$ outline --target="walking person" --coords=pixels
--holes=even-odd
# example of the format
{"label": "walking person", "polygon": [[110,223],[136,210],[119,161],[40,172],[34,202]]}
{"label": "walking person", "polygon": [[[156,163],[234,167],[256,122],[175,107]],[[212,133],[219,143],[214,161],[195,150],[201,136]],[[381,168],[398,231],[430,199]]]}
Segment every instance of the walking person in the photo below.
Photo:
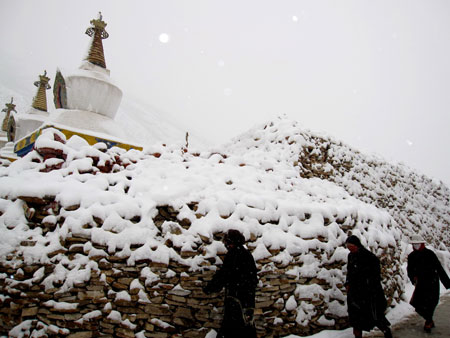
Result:
{"label": "walking person", "polygon": [[354,337],[362,337],[362,332],[372,330],[375,326],[379,328],[387,338],[392,338],[389,321],[385,318],[385,311],[387,307],[386,299],[381,284],[380,261],[375,255],[362,246],[361,242],[358,237],[352,235],[347,238],[346,242],[346,246],[350,251],[348,257],[346,282],[345,284],[347,291],[347,301],[349,320],[350,324],[353,328]]}
{"label": "walking person", "polygon": [[410,303],[414,307],[416,312],[425,319],[424,330],[429,333],[435,325],[433,321],[433,314],[439,302],[440,290],[440,280],[446,289],[450,289],[450,280],[435,253],[425,247],[425,240],[419,235],[413,235],[410,241],[413,247],[413,251],[408,255],[407,272],[409,278],[415,287]]}
{"label": "walking person", "polygon": [[253,256],[244,246],[245,238],[238,230],[229,230],[224,238],[224,243],[228,251],[224,259],[223,265],[215,274],[212,279],[203,290],[207,294],[220,291],[225,287],[224,314],[220,329],[217,338],[256,338],[256,330],[253,322],[253,318],[255,303],[255,293],[257,282],[257,276],[256,265]]}

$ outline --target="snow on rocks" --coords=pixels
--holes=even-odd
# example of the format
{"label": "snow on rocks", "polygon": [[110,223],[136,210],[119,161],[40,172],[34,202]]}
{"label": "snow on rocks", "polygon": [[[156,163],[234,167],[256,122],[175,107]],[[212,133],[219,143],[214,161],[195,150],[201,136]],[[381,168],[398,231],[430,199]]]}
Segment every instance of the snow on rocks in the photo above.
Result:
{"label": "snow on rocks", "polygon": [[[395,305],[402,295],[405,277],[401,269],[402,234],[397,223],[388,212],[355,197],[338,184],[318,178],[305,178],[300,156],[311,146],[310,153],[319,154],[305,133],[290,121],[282,120],[253,130],[219,151],[194,154],[169,146],[152,146],[141,152],[87,145],[82,139],[74,137],[68,140],[56,130],[48,129],[39,138],[35,150],[6,168],[0,168],[0,231],[4,239],[0,245],[0,302],[7,311],[0,313],[3,323],[0,333],[16,332],[25,321],[38,319],[48,326],[53,325],[75,332],[115,334],[121,337],[169,337],[174,334],[186,337],[204,337],[208,330],[219,327],[223,303],[221,295],[204,295],[202,289],[222,262],[226,250],[221,240],[228,229],[239,229],[246,238],[246,244],[256,260],[259,273],[255,316],[258,333],[262,336],[314,333],[333,324],[336,328],[347,326],[344,283],[347,250],[343,246],[349,230],[361,238],[362,243],[381,258],[384,288],[390,304]],[[70,313],[56,304],[77,304],[77,313]],[[335,170],[326,164],[321,171],[329,173]],[[27,327],[39,330],[36,324]]]}
{"label": "snow on rocks", "polygon": [[284,157],[282,162],[289,161],[300,175],[305,178],[327,180],[343,188],[351,195],[362,201],[373,205],[388,212],[402,228],[404,235],[409,236],[415,233],[421,233],[434,247],[439,248],[443,244],[446,252],[450,246],[450,234],[447,230],[450,224],[450,190],[446,185],[418,174],[409,168],[401,164],[394,165],[374,155],[363,154],[347,145],[337,141],[326,135],[314,133],[303,129],[295,122],[285,119],[275,121],[255,127],[239,137],[232,140],[222,151],[245,156],[247,160],[263,167],[267,157],[277,158]]}

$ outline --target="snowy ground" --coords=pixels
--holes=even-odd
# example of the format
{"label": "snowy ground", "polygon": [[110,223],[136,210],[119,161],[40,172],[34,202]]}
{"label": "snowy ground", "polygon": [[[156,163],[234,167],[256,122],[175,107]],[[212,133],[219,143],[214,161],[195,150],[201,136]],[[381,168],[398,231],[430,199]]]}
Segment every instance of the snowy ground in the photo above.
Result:
{"label": "snowy ground", "polygon": [[[403,301],[396,305],[395,308],[389,310],[386,316],[391,323],[391,326],[395,326],[404,321],[408,317],[415,313],[414,309],[409,303],[409,299],[410,299],[414,289],[414,287],[410,282],[406,283],[404,299],[408,301]],[[290,335],[283,338],[354,338],[352,327],[344,330],[324,330],[316,334],[306,337],[304,336]],[[445,290],[445,289],[441,283],[441,295],[450,295],[450,291]],[[204,338],[215,338],[217,333],[213,330]],[[406,270],[406,264],[402,268]],[[379,331],[375,329],[371,332]],[[368,334],[367,332],[364,334]]]}
{"label": "snowy ground", "polygon": [[[393,332],[393,337],[404,338],[416,338],[424,336],[429,336],[431,335],[422,331],[423,319],[417,316],[410,319],[406,319],[415,313],[412,307],[406,302],[402,302],[393,310],[389,312],[387,316],[393,327],[396,326]],[[338,331],[334,330],[324,330],[317,334],[303,338],[354,338],[351,327],[347,329]],[[369,333],[365,332],[363,337],[382,337],[382,334],[378,330],[374,330]],[[437,317],[442,316],[444,317],[444,324],[446,315],[448,318],[448,312],[441,313],[439,312],[445,310],[438,307],[435,316],[435,322]],[[438,324],[435,332],[434,330],[432,336],[437,337],[449,337],[448,332],[443,335],[438,333]],[[441,298],[445,293],[446,298],[450,297],[450,292],[441,293]],[[299,336],[291,335],[283,338],[300,338]],[[415,326],[419,327],[414,329],[409,328],[413,322]],[[446,327],[442,328],[445,332]]]}

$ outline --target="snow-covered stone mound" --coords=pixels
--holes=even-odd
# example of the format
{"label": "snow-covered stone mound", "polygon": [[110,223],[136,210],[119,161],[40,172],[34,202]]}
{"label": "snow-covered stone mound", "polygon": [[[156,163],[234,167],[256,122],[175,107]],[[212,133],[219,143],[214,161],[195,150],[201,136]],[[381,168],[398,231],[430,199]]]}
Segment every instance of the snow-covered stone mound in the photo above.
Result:
{"label": "snow-covered stone mound", "polygon": [[363,154],[347,145],[340,142],[327,135],[318,134],[301,128],[298,123],[287,119],[281,119],[255,127],[227,144],[221,151],[227,153],[238,154],[258,165],[263,166],[276,160],[280,163],[288,162],[293,164],[302,178],[318,178],[332,182],[343,188],[351,195],[364,202],[386,211],[394,218],[407,238],[416,233],[423,235],[435,248],[448,251],[450,247],[450,190],[445,184],[418,174],[409,168],[401,164],[394,165],[374,155]]}
{"label": "snow-covered stone mound", "polygon": [[365,245],[381,258],[385,291],[392,306],[401,298],[405,281],[401,271],[402,235],[397,223],[388,212],[353,197],[343,187],[319,178],[306,179],[301,177],[299,157],[309,140],[294,130],[296,126],[283,120],[276,131],[269,125],[244,140],[236,141],[220,152],[192,154],[184,149],[160,145],[148,148],[143,152],[108,149],[101,144],[92,147],[76,136],[68,140],[56,130],[49,129],[36,141],[35,150],[6,168],[0,168],[0,231],[2,238],[0,246],[0,300],[2,307],[11,309],[0,314],[1,334],[43,330],[49,334],[66,335],[70,332],[121,332],[122,336],[168,337],[174,333],[184,337],[203,337],[210,328],[217,328],[220,322],[221,296],[205,296],[200,289],[211,277],[226,250],[220,239],[229,228],[238,229],[243,233],[257,263],[260,281],[257,290],[256,321],[259,334],[263,336],[312,333],[327,327],[346,326],[346,310],[343,284],[347,251],[343,245],[349,231],[359,236]]}

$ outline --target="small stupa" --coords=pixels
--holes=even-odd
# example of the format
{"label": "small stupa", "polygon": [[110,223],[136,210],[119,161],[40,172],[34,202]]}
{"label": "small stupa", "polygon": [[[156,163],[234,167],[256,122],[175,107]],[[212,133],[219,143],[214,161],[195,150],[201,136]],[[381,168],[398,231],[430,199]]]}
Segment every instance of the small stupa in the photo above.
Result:
{"label": "small stupa", "polygon": [[[141,146],[134,145],[127,141],[133,139],[131,131],[127,131],[114,120],[122,98],[122,90],[111,81],[110,71],[106,66],[102,40],[110,37],[105,29],[106,25],[100,12],[98,17],[90,21],[91,26],[87,28],[86,33],[91,39],[88,51],[78,70],[65,76],[63,71],[57,68],[53,88],[54,104],[56,109],[47,110],[46,90],[52,88],[49,84],[50,79],[45,71],[34,84],[39,88],[33,100],[32,106],[26,114],[18,114],[14,125],[8,133],[15,136],[14,153],[18,156],[23,156],[31,150],[37,137],[41,134],[42,129],[50,127],[59,129],[68,138],[74,135],[82,137],[91,145],[102,141],[109,147],[116,146],[128,149],[132,148],[142,150]],[[0,156],[5,157],[2,149]]]}
{"label": "small stupa", "polygon": [[[13,98],[11,98],[11,102],[5,104],[6,107],[1,111],[5,114],[2,122],[2,126],[0,132],[0,148],[4,147],[6,143],[14,141],[15,133],[15,120],[12,113],[14,112],[17,113],[15,109],[16,105],[13,102]],[[10,130],[11,128],[11,132],[7,132]]]}
{"label": "small stupa", "polygon": [[12,146],[11,144],[2,145],[8,148],[6,152],[5,148],[0,150],[0,157],[6,157],[9,159],[15,159],[16,155],[22,156],[31,150],[35,140],[38,135],[34,135],[34,132],[48,120],[49,116],[47,109],[47,103],[46,90],[52,87],[47,83],[51,80],[47,75],[47,73],[44,69],[44,74],[39,76],[39,80],[34,82],[34,84],[37,88],[37,92],[33,99],[31,107],[24,113],[18,114],[9,117],[7,132],[7,136],[8,142],[14,142],[14,148],[20,148],[22,152],[18,153],[9,151]]}

